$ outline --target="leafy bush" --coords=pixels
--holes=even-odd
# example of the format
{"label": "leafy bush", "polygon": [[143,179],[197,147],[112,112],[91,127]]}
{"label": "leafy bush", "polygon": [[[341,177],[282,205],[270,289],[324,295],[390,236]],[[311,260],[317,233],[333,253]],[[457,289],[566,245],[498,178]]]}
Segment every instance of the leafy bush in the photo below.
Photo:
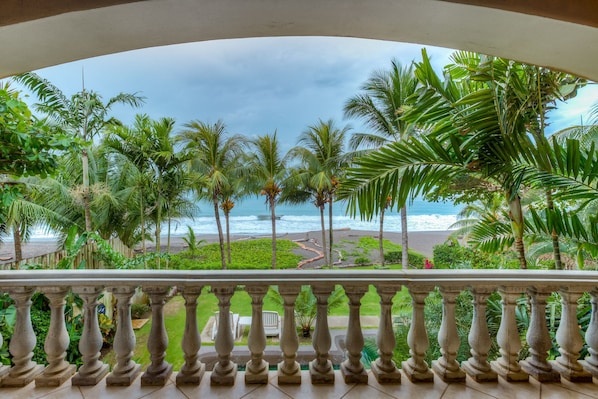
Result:
{"label": "leafy bush", "polygon": [[[410,251],[408,253],[408,259],[409,267],[413,268],[422,269],[425,263],[426,256]],[[385,262],[389,264],[402,264],[402,250],[398,250],[396,251],[389,251],[384,254]]]}
{"label": "leafy bush", "polygon": [[139,319],[143,317],[147,312],[149,312],[150,308],[147,304],[136,303],[131,305],[131,315],[133,319]]}
{"label": "leafy bush", "polygon": [[443,269],[495,269],[508,267],[508,264],[500,259],[499,255],[488,254],[481,251],[460,245],[457,240],[452,239],[443,244],[434,246],[433,251],[433,259],[436,268]]}
{"label": "leafy bush", "polygon": [[369,258],[365,257],[357,257],[355,260],[355,264],[359,265],[363,265],[370,264],[371,262],[371,260]]}

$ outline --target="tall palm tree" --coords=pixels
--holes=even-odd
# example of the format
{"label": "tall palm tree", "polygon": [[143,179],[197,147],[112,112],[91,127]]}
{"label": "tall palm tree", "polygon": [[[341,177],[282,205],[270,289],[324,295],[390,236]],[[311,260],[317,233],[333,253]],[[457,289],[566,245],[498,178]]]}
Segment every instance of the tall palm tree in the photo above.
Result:
{"label": "tall palm tree", "polygon": [[134,94],[120,93],[104,103],[101,96],[97,93],[83,89],[68,98],[62,91],[47,80],[34,73],[30,72],[16,76],[15,80],[24,85],[36,95],[41,102],[35,106],[37,110],[48,116],[49,120],[54,123],[64,131],[82,140],[81,152],[82,166],[82,195],[84,206],[85,228],[87,232],[93,231],[90,202],[88,148],[95,138],[106,126],[120,123],[110,115],[111,108],[117,104],[122,104],[137,107],[143,103],[144,99]]}
{"label": "tall palm tree", "polygon": [[[355,133],[351,136],[350,143],[351,150],[374,150],[391,141],[403,140],[410,136],[414,131],[413,127],[400,117],[407,99],[415,93],[418,82],[411,65],[407,67],[402,66],[399,61],[393,59],[390,70],[375,71],[361,87],[363,92],[351,98],[345,103],[344,109],[346,117],[355,117],[365,121],[367,126],[372,129],[373,133]],[[405,205],[401,209],[402,253],[402,263],[403,269],[408,269],[408,243],[407,210]],[[384,213],[390,203],[390,198],[387,193],[379,193],[388,199],[380,211],[380,224],[379,243],[381,264],[384,265],[383,241],[383,233]]]}
{"label": "tall palm tree", "polygon": [[[290,150],[290,156],[300,159],[302,164],[298,170],[297,179],[301,181],[301,190],[311,196],[313,203],[320,211],[322,235],[322,245],[325,257],[325,264],[332,265],[333,227],[333,204],[340,179],[349,163],[349,155],[344,152],[345,137],[350,128],[346,126],[342,128],[337,128],[333,120],[320,121],[314,125],[310,126],[300,135],[298,145]],[[326,203],[328,204],[329,216],[329,238],[327,246],[326,239],[324,213]]]}
{"label": "tall palm tree", "polygon": [[267,208],[271,211],[272,247],[272,269],[276,269],[276,215],[275,208],[279,198],[283,190],[284,182],[287,174],[286,159],[281,156],[276,131],[274,134],[261,136],[250,142],[253,152],[248,159],[247,175],[249,179],[257,187],[256,191],[265,196]]}
{"label": "tall palm tree", "polygon": [[197,120],[185,124],[185,129],[178,134],[177,140],[184,144],[189,157],[189,170],[196,175],[196,185],[195,189],[199,197],[208,199],[212,202],[218,231],[221,256],[221,262],[223,270],[227,268],[222,227],[219,214],[219,209],[223,191],[229,183],[229,174],[234,161],[241,156],[244,143],[243,137],[236,135],[227,137],[226,126],[220,119],[214,125]]}

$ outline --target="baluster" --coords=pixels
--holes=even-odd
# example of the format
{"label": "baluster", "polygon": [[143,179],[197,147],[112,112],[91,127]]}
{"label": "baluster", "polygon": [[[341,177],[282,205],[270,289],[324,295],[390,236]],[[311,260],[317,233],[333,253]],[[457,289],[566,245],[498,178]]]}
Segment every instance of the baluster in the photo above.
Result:
{"label": "baluster", "polygon": [[283,359],[278,365],[278,384],[301,384],[301,372],[299,364],[296,360],[297,352],[299,346],[295,319],[295,302],[296,298],[299,293],[299,288],[292,286],[280,286],[279,290],[284,302],[284,313],[281,344],[280,342]]}
{"label": "baluster", "polygon": [[501,357],[491,363],[492,369],[499,375],[511,382],[520,381],[528,381],[529,377],[521,368],[517,361],[520,350],[522,346],[516,322],[515,311],[517,298],[520,296],[520,288],[499,287],[498,291],[501,296],[502,316],[500,326],[497,335],[497,341],[500,347],[500,351]]}
{"label": "baluster", "polygon": [[314,334],[312,341],[314,349],[316,353],[316,358],[310,364],[310,374],[312,384],[334,384],[334,371],[332,367],[332,363],[329,359],[329,352],[331,345],[331,337],[328,325],[328,299],[335,286],[331,284],[317,284],[312,286],[312,291],[316,298],[317,307],[316,320],[316,324]]}
{"label": "baluster", "polygon": [[9,346],[9,350],[13,358],[14,367],[10,368],[9,373],[1,382],[1,386],[12,387],[21,387],[27,385],[38,375],[43,371],[44,367],[31,360],[33,356],[33,350],[36,344],[36,337],[32,327],[30,313],[31,303],[31,297],[35,290],[33,287],[21,287],[8,290],[10,295],[14,299],[17,313],[16,318],[16,323],[13,332],[13,337],[10,342]]}
{"label": "baluster", "polygon": [[553,370],[551,365],[547,362],[548,352],[552,346],[551,338],[549,334],[546,322],[546,300],[550,293],[538,291],[535,287],[529,287],[528,292],[531,304],[531,318],[526,337],[527,342],[530,348],[530,356],[525,360],[520,362],[522,369],[540,382],[556,382],[560,381],[560,377],[559,373]]}
{"label": "baluster", "polygon": [[456,324],[455,309],[455,301],[457,296],[464,287],[441,287],[439,290],[443,298],[442,301],[443,305],[442,320],[438,335],[438,339],[442,356],[437,360],[432,362],[432,368],[441,379],[446,382],[464,382],[466,378],[465,373],[460,369],[459,364],[456,360],[457,355],[460,345],[460,340]]}
{"label": "baluster", "polygon": [[98,297],[102,291],[102,287],[96,286],[82,286],[80,287],[73,287],[73,293],[80,295],[84,301],[83,310],[83,329],[81,338],[79,344],[79,350],[82,356],[83,365],[79,369],[77,373],[72,379],[72,384],[76,386],[90,386],[95,385],[106,376],[109,370],[109,366],[99,360],[103,343],[103,339],[99,328],[97,311]]}
{"label": "baluster", "polygon": [[428,365],[424,359],[426,350],[428,349],[429,343],[425,326],[424,313],[424,309],[425,299],[433,288],[430,286],[409,286],[409,292],[412,297],[412,322],[408,334],[408,341],[411,357],[406,361],[402,362],[402,367],[406,375],[411,382],[433,382],[434,376]]}
{"label": "baluster", "polygon": [[[0,364],[0,387],[1,385],[1,381],[4,376],[7,375],[11,367],[3,365]],[[1,332],[0,334],[0,348],[2,348],[3,344],[3,338]]]}
{"label": "baluster", "polygon": [[70,339],[66,329],[64,312],[65,308],[65,297],[68,292],[68,288],[64,287],[49,287],[44,289],[44,293],[50,301],[51,317],[49,329],[44,346],[47,357],[48,365],[42,374],[35,379],[36,386],[59,386],[71,377],[75,373],[76,367],[68,363],[65,359],[66,355],[66,351],[69,345]]}
{"label": "baluster", "polygon": [[218,287],[212,287],[212,290],[218,299],[219,303],[219,314],[218,329],[215,341],[215,348],[218,355],[218,361],[215,365],[211,377],[211,385],[232,386],[235,382],[238,366],[230,360],[231,354],[234,347],[234,339],[232,329],[230,314],[230,300],[234,292],[234,286],[222,286]]}
{"label": "baluster", "polygon": [[185,362],[177,375],[176,380],[176,385],[189,384],[199,385],[205,372],[205,365],[199,361],[199,351],[201,347],[201,337],[198,330],[197,321],[197,299],[201,292],[202,286],[197,287],[183,287],[182,294],[185,300],[186,313],[185,328],[182,343],[182,348],[184,352]]}
{"label": "baluster", "polygon": [[344,285],[345,292],[349,300],[349,317],[346,341],[347,352],[348,354],[347,358],[341,365],[341,372],[344,378],[345,383],[349,384],[354,383],[358,383],[363,384],[368,382],[368,376],[361,361],[362,352],[364,344],[364,340],[360,322],[360,301],[367,290],[367,285]]}
{"label": "baluster", "polygon": [[377,338],[379,357],[375,362],[371,364],[371,370],[379,383],[392,384],[400,383],[401,379],[401,375],[392,358],[396,343],[395,337],[392,324],[392,299],[396,293],[397,285],[377,285],[376,287],[380,300],[381,309],[380,322]]}
{"label": "baluster", "polygon": [[166,350],[168,346],[168,338],[165,327],[163,309],[165,301],[164,299],[167,292],[167,287],[159,286],[150,286],[145,288],[145,292],[151,297],[152,321],[150,333],[148,340],[147,347],[150,354],[151,363],[141,378],[141,386],[163,386],[168,382],[173,369],[172,365],[165,361]]}
{"label": "baluster", "polygon": [[589,355],[584,360],[580,362],[584,368],[594,376],[598,378],[598,302],[598,289],[595,289],[590,292],[591,298],[591,318],[585,335],[585,339],[588,346],[588,351]]}
{"label": "baluster", "polygon": [[266,345],[266,338],[263,325],[262,311],[263,299],[267,291],[267,286],[263,285],[248,285],[246,290],[252,299],[252,314],[251,325],[248,338],[248,344],[251,355],[251,360],[246,364],[245,382],[249,384],[265,384],[268,382],[269,370],[269,363],[263,359],[264,352]]}
{"label": "baluster", "polygon": [[561,314],[561,321],[556,334],[556,340],[559,345],[559,351],[561,355],[554,360],[550,362],[554,369],[560,373],[563,378],[573,382],[592,382],[592,375],[585,371],[577,359],[579,358],[579,353],[583,346],[583,341],[581,335],[577,318],[577,302],[583,293],[582,291],[574,291],[569,288],[563,288],[558,292],[561,296],[562,309]]}
{"label": "baluster", "polygon": [[132,327],[130,307],[131,302],[131,298],[135,292],[135,287],[129,286],[120,286],[109,289],[117,299],[117,327],[114,339],[113,348],[116,354],[117,362],[112,371],[106,378],[107,385],[124,386],[130,386],[140,371],[140,366],[132,360],[133,353],[136,342],[136,338]]}
{"label": "baluster", "polygon": [[491,341],[486,318],[486,302],[492,290],[487,287],[477,287],[471,289],[473,296],[473,310],[472,325],[468,337],[468,342],[471,348],[470,352],[472,356],[466,361],[462,363],[462,367],[476,382],[484,382],[497,381],[497,374],[492,370],[490,365],[487,360],[489,351],[491,347]]}

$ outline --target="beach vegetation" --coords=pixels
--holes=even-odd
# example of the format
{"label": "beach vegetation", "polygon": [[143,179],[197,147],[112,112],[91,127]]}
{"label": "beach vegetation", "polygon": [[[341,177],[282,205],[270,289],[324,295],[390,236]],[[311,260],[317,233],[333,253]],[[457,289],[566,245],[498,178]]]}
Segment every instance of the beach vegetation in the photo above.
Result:
{"label": "beach vegetation", "polygon": [[264,196],[267,209],[270,211],[272,242],[272,259],[271,261],[272,269],[276,269],[277,262],[276,217],[276,206],[284,189],[288,179],[287,162],[286,157],[283,157],[280,151],[280,144],[277,138],[276,131],[274,134],[261,136],[250,142],[253,152],[248,155],[248,161],[244,174],[250,186],[255,184],[255,191]]}
{"label": "beach vegetation", "polygon": [[[350,148],[360,155],[364,155],[368,152],[373,151],[390,142],[403,140],[416,133],[414,125],[401,118],[402,109],[408,98],[414,94],[418,86],[418,81],[414,73],[412,65],[404,66],[397,60],[392,60],[390,69],[375,71],[360,88],[362,92],[348,99],[344,107],[345,116],[362,119],[373,132],[356,132],[351,135]],[[380,208],[378,214],[380,223],[379,238],[379,254],[381,265],[384,266],[384,250],[383,246],[384,220],[385,211],[390,207],[392,198],[388,192],[380,191],[376,195],[380,196]],[[408,249],[407,208],[403,205],[400,210],[401,218],[402,247]],[[408,258],[406,250],[405,255],[401,261],[404,269],[408,269]],[[349,211],[355,216],[358,208],[350,207]]]}
{"label": "beach vegetation", "polygon": [[185,242],[187,246],[187,250],[192,254],[190,255],[195,255],[200,246],[208,242],[204,239],[197,239],[195,232],[191,226],[187,225],[188,230],[186,236],[181,237],[184,242]]}
{"label": "beach vegetation", "polygon": [[224,122],[220,120],[213,125],[199,120],[195,120],[184,125],[186,129],[178,133],[177,141],[184,145],[188,160],[187,167],[193,182],[193,189],[198,199],[208,199],[212,204],[218,232],[220,251],[220,269],[227,269],[227,263],[222,226],[220,218],[219,210],[223,202],[223,194],[229,194],[232,183],[233,176],[241,166],[239,161],[246,141],[241,135],[228,136]]}

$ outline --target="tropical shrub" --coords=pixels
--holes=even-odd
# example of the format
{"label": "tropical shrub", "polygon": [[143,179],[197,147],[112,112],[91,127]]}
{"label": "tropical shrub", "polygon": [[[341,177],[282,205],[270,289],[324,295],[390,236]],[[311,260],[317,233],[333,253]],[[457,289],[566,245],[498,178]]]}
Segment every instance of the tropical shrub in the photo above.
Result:
{"label": "tropical shrub", "polygon": [[[422,255],[411,251],[408,251],[408,258],[410,268],[422,269],[424,266],[426,258]],[[402,250],[395,251],[389,251],[384,254],[385,263],[390,264],[400,264],[402,261]]]}

